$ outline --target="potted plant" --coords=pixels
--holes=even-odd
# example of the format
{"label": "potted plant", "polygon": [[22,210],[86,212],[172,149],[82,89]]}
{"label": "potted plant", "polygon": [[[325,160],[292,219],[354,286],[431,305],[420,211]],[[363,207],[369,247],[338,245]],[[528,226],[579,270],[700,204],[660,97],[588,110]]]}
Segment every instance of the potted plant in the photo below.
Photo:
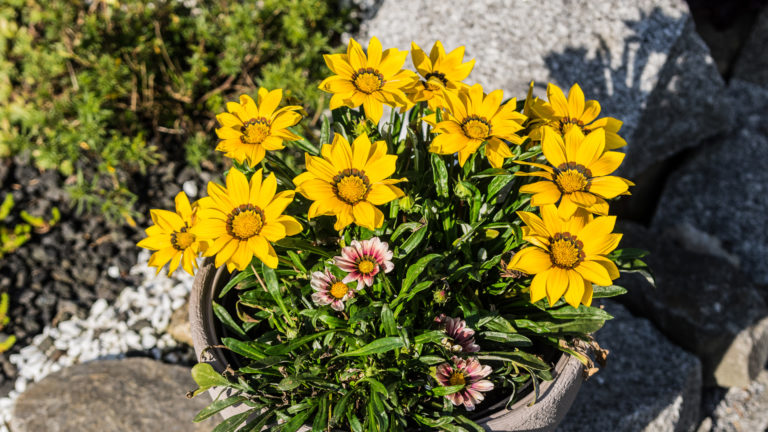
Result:
{"label": "potted plant", "polygon": [[[593,299],[625,292],[612,284],[622,270],[643,270],[637,252],[616,250],[621,236],[613,232],[616,217],[608,216],[608,201],[628,192],[631,182],[611,175],[623,159],[618,119],[600,118],[597,101],[587,101],[577,84],[565,95],[550,83],[546,101],[532,96],[532,83],[525,101],[504,100],[502,91],[463,84],[475,62],[463,62],[463,47],[447,53],[438,41],[428,55],[413,43],[411,56],[418,73],[403,69],[408,52],[383,48],[373,37],[366,51],[352,39],[345,53],[325,56],[332,73],[319,87],[330,93],[331,116],[324,117],[316,145],[289,130],[301,120],[300,106],[280,106],[283,91],[260,89],[255,100],[245,94],[218,116],[218,149],[234,160],[222,183],[208,184],[208,195],[191,205],[183,193],[176,197],[176,211],[152,210],[153,225],[139,245],[155,250],[149,265],[194,271],[198,254],[208,257],[197,272],[189,313],[199,361],[192,371],[200,393],[210,389],[215,401],[197,416],[197,421],[222,412],[226,418],[216,431],[297,430],[548,430],[562,420],[585,374],[595,372],[588,348],[595,345],[589,336],[611,318],[602,308],[591,306]],[[303,151],[303,164],[292,163],[296,149]],[[384,105],[392,107],[383,123]]]}

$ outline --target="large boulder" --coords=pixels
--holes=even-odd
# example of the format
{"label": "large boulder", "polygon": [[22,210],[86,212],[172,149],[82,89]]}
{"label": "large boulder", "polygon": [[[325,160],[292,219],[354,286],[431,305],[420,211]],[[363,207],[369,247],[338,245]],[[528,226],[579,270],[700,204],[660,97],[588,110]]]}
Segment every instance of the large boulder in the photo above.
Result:
{"label": "large boulder", "polygon": [[619,299],[632,310],[649,318],[669,339],[699,357],[703,366],[704,384],[725,387],[747,387],[763,368],[768,358],[768,307],[757,286],[734,265],[737,259],[725,252],[716,240],[686,225],[671,226],[664,232],[653,231],[632,223],[625,223],[617,230],[625,233],[621,246],[646,249],[651,253],[646,259],[656,278],[657,285],[655,289],[642,277],[636,274],[623,275],[617,284],[628,288],[628,294]]}
{"label": "large boulder", "polygon": [[749,386],[742,388],[732,388],[723,394],[715,406],[711,416],[707,418],[697,430],[697,432],[732,432],[763,431],[768,430],[768,370],[763,370]]}
{"label": "large boulder", "polygon": [[722,105],[732,105],[737,111],[737,125],[729,132],[696,149],[693,155],[671,174],[659,202],[657,212],[653,219],[653,226],[658,232],[682,224],[686,224],[719,240],[725,251],[738,257],[743,272],[760,284],[768,284],[768,225],[765,220],[768,207],[768,112],[768,90],[740,80],[732,80],[730,84],[730,97],[722,101]]}
{"label": "large boulder", "polygon": [[595,336],[601,347],[610,351],[606,367],[584,383],[576,400],[557,431],[562,432],[597,431],[628,432],[640,431],[655,432],[690,431],[698,421],[701,393],[701,366],[697,358],[671,343],[645,319],[633,317],[629,311],[618,303],[605,302],[605,310],[615,316]]}
{"label": "large boulder", "polygon": [[534,2],[504,1],[439,2],[426,0],[385,0],[371,19],[363,23],[362,39],[376,35],[385,47],[409,48],[412,40],[428,51],[435,40],[441,40],[448,50],[466,44],[467,58],[477,58],[477,63],[469,79],[491,89],[502,88],[507,96],[524,97],[531,79],[538,83],[540,97],[548,80],[567,90],[574,81],[580,84],[588,99],[598,99],[603,107],[603,114],[625,121],[620,134],[630,143],[624,150],[629,153],[621,172],[628,176],[635,176],[661,160],[723,129],[732,118],[727,106],[719,105],[724,86],[705,45],[695,33],[688,8],[683,0],[594,1],[582,0],[542,0]]}
{"label": "large boulder", "polygon": [[204,398],[187,399],[185,394],[197,387],[190,375],[189,368],[171,365],[143,358],[130,358],[122,360],[105,360],[79,364],[52,374],[30,386],[18,398],[13,409],[11,428],[14,432],[71,432],[118,432],[131,431],[154,432],[209,432],[220,418],[209,419],[201,423],[193,423],[192,418],[210,402]]}

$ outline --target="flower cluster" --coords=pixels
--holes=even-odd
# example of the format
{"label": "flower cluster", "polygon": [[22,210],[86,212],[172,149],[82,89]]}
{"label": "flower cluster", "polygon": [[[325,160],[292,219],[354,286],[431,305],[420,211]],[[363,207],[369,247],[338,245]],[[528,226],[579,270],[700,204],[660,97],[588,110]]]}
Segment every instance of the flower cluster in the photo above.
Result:
{"label": "flower cluster", "polygon": [[[533,96],[533,82],[524,103],[504,98],[503,92],[465,83],[476,61],[464,59],[464,47],[447,52],[438,40],[428,54],[414,43],[410,51],[416,73],[405,68],[408,51],[385,49],[375,37],[366,49],[351,39],[345,53],[324,56],[332,73],[318,88],[331,94],[331,117],[324,117],[318,139],[304,139],[295,132],[304,110],[299,106],[281,106],[283,90],[258,89],[255,99],[245,94],[218,116],[218,150],[233,161],[223,183],[209,182],[206,196],[191,204],[182,192],[176,199],[176,211],[151,210],[153,224],[139,245],[154,251],[149,265],[194,273],[198,256],[209,257],[206,265],[224,266],[235,275],[219,294],[232,300],[214,310],[225,327],[241,338],[224,337],[221,344],[244,364],[233,381],[197,379],[203,389],[213,381],[246,395],[257,430],[279,419],[292,427],[313,421],[314,429],[401,430],[412,428],[476,428],[476,423],[460,413],[475,410],[485,399],[504,400],[530,381],[549,380],[558,354],[580,356],[572,342],[599,328],[610,315],[590,305],[593,297],[621,294],[621,289],[612,285],[620,270],[640,266],[638,256],[616,250],[622,234],[613,233],[616,218],[609,215],[609,201],[629,193],[632,182],[613,175],[625,156],[613,150],[625,144],[618,133],[622,122],[608,117],[598,119],[600,104],[586,99],[576,84],[567,97],[550,83],[546,102]],[[295,166],[296,149],[304,153],[303,166]],[[199,378],[207,369],[199,364],[194,375]],[[385,104],[391,112],[383,123]]]}

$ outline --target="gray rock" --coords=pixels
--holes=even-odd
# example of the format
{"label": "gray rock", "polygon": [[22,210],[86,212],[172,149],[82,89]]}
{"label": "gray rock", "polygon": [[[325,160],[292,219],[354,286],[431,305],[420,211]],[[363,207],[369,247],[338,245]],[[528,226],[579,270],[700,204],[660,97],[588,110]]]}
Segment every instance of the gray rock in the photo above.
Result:
{"label": "gray rock", "polygon": [[605,301],[606,310],[614,316],[595,336],[601,347],[610,350],[606,367],[583,384],[580,392],[571,409],[557,430],[561,432],[596,431],[644,431],[653,432],[676,431],[689,431],[694,429],[698,419],[701,394],[701,365],[697,358],[672,344],[645,319],[635,318],[621,304]]}
{"label": "gray rock", "polygon": [[193,339],[192,341],[188,309],[188,301],[180,308],[173,312],[166,332],[177,341],[185,344],[189,346],[193,346]]}
{"label": "gray rock", "polygon": [[733,388],[728,391],[715,409],[712,415],[711,428],[706,431],[722,432],[764,431],[768,429],[768,370],[763,370],[753,382],[745,388]]}
{"label": "gray rock", "polygon": [[478,60],[468,81],[478,82],[489,88],[503,88],[507,96],[524,97],[531,79],[538,83],[540,97],[549,80],[567,91],[573,82],[579,82],[588,99],[598,99],[603,107],[602,114],[618,118],[625,122],[620,134],[629,142],[623,174],[632,176],[643,171],[656,161],[697,144],[699,139],[719,131],[730,117],[725,108],[716,102],[724,86],[706,47],[694,31],[688,8],[683,0],[644,0],[634,1],[542,0],[535,2],[483,0],[469,2],[414,0],[388,0],[383,2],[375,16],[363,23],[362,40],[376,35],[385,47],[409,48],[412,40],[428,51],[435,40],[441,40],[448,50],[465,44],[467,57]]}
{"label": "gray rock", "polygon": [[159,432],[208,432],[216,425],[211,419],[201,423],[193,423],[192,418],[209,402],[204,398],[186,399],[185,394],[196,387],[188,368],[170,365],[143,358],[98,361],[76,365],[53,374],[28,387],[15,403],[11,421],[11,429],[15,432],[67,432],[71,431],[90,432],[122,432],[126,431]]}
{"label": "gray rock", "polygon": [[[624,275],[616,283],[627,288],[629,293],[620,299],[637,313],[646,316],[672,341],[698,356],[702,362],[704,384],[725,387],[748,385],[763,368],[768,357],[768,308],[758,288],[727,259],[706,252],[722,253],[716,241],[704,235],[695,236],[691,228],[675,231],[655,232],[632,223],[625,223],[617,230],[624,233],[621,246],[645,249],[651,252],[646,261],[654,273],[657,285],[656,290],[642,277],[635,274]],[[674,241],[675,237],[687,239],[684,245],[697,248],[696,252],[684,249]]]}
{"label": "gray rock", "polygon": [[753,28],[751,35],[742,49],[738,59],[734,67],[733,77],[756,84],[768,89],[768,8],[764,8]]}
{"label": "gray rock", "polygon": [[658,209],[653,221],[653,226],[660,231],[679,224],[687,224],[720,240],[722,247],[727,253],[738,256],[743,272],[759,283],[768,285],[768,226],[765,215],[768,208],[768,171],[765,166],[768,159],[768,90],[740,80],[733,80],[730,85],[731,97],[721,103],[734,106],[737,110],[737,126],[728,133],[699,148],[678,170],[672,173],[660,199]]}

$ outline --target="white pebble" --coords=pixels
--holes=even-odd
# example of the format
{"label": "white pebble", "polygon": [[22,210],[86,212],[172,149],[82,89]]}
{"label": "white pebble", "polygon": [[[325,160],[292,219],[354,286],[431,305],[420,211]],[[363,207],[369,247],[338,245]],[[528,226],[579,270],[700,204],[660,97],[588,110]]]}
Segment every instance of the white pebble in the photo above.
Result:
{"label": "white pebble", "polygon": [[189,181],[184,182],[182,186],[182,188],[185,193],[188,197],[193,198],[197,196],[198,192],[198,188],[196,183],[192,180],[187,180]]}
{"label": "white pebble", "polygon": [[107,271],[108,276],[114,279],[118,279],[120,276],[120,271],[118,267],[116,266],[110,266]]}

